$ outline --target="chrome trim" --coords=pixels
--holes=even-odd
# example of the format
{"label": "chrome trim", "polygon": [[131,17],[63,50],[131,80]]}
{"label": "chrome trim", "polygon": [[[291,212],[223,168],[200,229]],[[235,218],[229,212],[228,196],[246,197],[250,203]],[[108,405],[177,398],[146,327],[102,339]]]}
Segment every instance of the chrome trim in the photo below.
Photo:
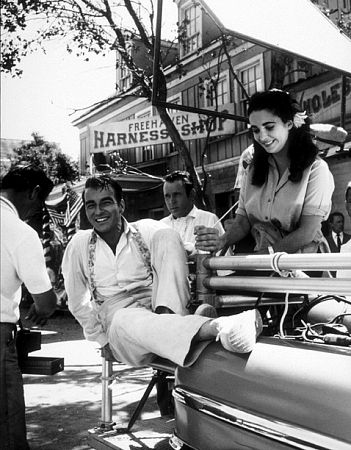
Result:
{"label": "chrome trim", "polygon": [[[279,254],[279,270],[328,270],[351,269],[351,261],[347,253],[322,253],[284,254]],[[206,258],[203,264],[207,269],[216,270],[226,269],[231,270],[240,270],[244,269],[259,270],[272,270],[272,255],[259,255],[254,255],[220,256]]]}
{"label": "chrome trim", "polygon": [[292,425],[286,422],[263,417],[251,412],[249,412],[237,407],[229,406],[189,390],[176,386],[173,391],[173,395],[175,399],[189,407],[223,422],[227,422],[234,426],[291,446],[296,449],[309,450],[350,450],[351,444],[301,427]]}
{"label": "chrome trim", "polygon": [[172,448],[172,449],[176,450],[180,450],[183,448],[184,444],[184,442],[180,439],[173,433],[169,440],[169,444]]}
{"label": "chrome trim", "polygon": [[203,284],[206,288],[214,290],[227,290],[238,289],[242,291],[276,292],[277,293],[286,292],[299,294],[300,293],[313,293],[339,295],[348,295],[350,291],[350,279],[342,278],[301,278],[281,277],[283,278],[241,276],[238,273],[238,276],[229,276],[225,277],[219,276],[211,276],[204,279]]}

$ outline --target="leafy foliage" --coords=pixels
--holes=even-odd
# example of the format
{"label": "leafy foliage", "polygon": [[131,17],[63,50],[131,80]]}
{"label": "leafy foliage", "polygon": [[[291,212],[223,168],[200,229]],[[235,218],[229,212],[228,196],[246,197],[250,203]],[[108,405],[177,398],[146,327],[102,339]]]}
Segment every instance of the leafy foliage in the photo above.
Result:
{"label": "leafy foliage", "polygon": [[350,38],[351,38],[351,9],[347,10],[342,8],[338,9],[338,8],[333,9],[329,8],[328,2],[319,0],[311,0],[322,12],[340,28],[340,31]]}
{"label": "leafy foliage", "polygon": [[67,155],[62,152],[56,143],[45,141],[42,136],[34,132],[32,135],[33,141],[22,146],[14,150],[14,155],[12,161],[12,165],[21,164],[32,164],[44,170],[53,181],[56,184],[63,183],[67,181],[75,181],[78,177],[78,165]]}

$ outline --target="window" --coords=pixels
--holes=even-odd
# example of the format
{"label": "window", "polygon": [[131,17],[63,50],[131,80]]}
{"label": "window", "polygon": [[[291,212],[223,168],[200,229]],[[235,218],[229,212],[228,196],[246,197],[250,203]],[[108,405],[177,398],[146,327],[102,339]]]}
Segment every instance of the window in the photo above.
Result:
{"label": "window", "polygon": [[118,90],[123,92],[131,87],[133,79],[132,74],[121,59],[118,62],[116,83],[117,83]]}
{"label": "window", "polygon": [[[262,55],[258,58],[252,59],[240,66],[236,67],[238,77],[245,90],[250,98],[255,92],[260,91],[264,89],[263,70],[263,64]],[[240,106],[240,114],[246,115],[247,107],[247,97],[239,85],[239,83],[236,83],[237,89],[237,102]]]}
{"label": "window", "polygon": [[210,81],[206,84],[205,91],[205,107],[212,106],[216,106],[216,96],[217,98],[217,102],[218,106],[229,102],[228,81],[228,74],[222,74],[217,81]]}
{"label": "window", "polygon": [[183,55],[190,53],[198,49],[201,44],[200,40],[200,36],[201,20],[200,22],[201,14],[201,9],[196,5],[192,4],[185,8],[183,13],[184,33],[182,40],[183,51]]}

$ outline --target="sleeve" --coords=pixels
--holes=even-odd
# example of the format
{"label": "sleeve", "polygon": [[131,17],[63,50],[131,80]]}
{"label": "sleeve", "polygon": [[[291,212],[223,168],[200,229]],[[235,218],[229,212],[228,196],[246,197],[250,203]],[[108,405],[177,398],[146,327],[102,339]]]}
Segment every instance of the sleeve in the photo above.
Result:
{"label": "sleeve", "polygon": [[307,186],[302,214],[303,215],[309,215],[320,216],[325,220],[328,216],[330,212],[332,204],[332,196],[334,189],[334,180],[326,162],[322,160],[318,159],[312,164],[307,184]]}
{"label": "sleeve", "polygon": [[70,311],[83,328],[84,335],[87,340],[98,342],[101,347],[107,344],[108,340],[103,325],[98,318],[97,312],[92,303],[89,287],[89,281],[84,272],[83,262],[84,246],[78,235],[75,235],[70,242],[67,247],[64,254],[62,264],[62,270],[66,292],[68,297],[68,307]]}
{"label": "sleeve", "polygon": [[245,206],[246,202],[246,194],[248,181],[251,175],[251,171],[249,167],[244,171],[243,175],[242,180],[239,197],[239,202],[238,207],[236,211],[236,214],[241,215],[247,217],[247,214]]}
{"label": "sleeve", "polygon": [[36,232],[32,228],[24,229],[21,239],[17,243],[16,249],[14,252],[14,263],[19,277],[23,282],[31,294],[40,294],[46,292],[52,288],[52,286],[47,272],[42,244]]}

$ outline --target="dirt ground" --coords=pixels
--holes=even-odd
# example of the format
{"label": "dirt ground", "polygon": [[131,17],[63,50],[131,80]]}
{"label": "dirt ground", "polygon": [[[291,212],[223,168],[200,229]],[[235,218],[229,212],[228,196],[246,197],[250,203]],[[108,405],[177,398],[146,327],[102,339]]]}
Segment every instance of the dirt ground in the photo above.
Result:
{"label": "dirt ground", "polygon": [[[57,312],[42,329],[42,343],[41,350],[30,353],[30,356],[64,357],[64,370],[52,376],[23,374],[24,383],[27,425],[27,434],[31,450],[41,449],[50,450],[88,450],[92,448],[88,442],[88,430],[100,424],[101,410],[101,361],[100,352],[96,344],[88,342],[84,339],[81,327],[68,312]],[[130,414],[140,398],[151,376],[151,368],[134,369],[122,364],[114,364],[114,373],[118,378],[113,385],[113,419],[120,426],[126,426]],[[154,391],[142,412],[142,419],[150,419],[159,415]],[[24,317],[25,311],[20,315]],[[26,327],[29,323],[24,321]]]}

